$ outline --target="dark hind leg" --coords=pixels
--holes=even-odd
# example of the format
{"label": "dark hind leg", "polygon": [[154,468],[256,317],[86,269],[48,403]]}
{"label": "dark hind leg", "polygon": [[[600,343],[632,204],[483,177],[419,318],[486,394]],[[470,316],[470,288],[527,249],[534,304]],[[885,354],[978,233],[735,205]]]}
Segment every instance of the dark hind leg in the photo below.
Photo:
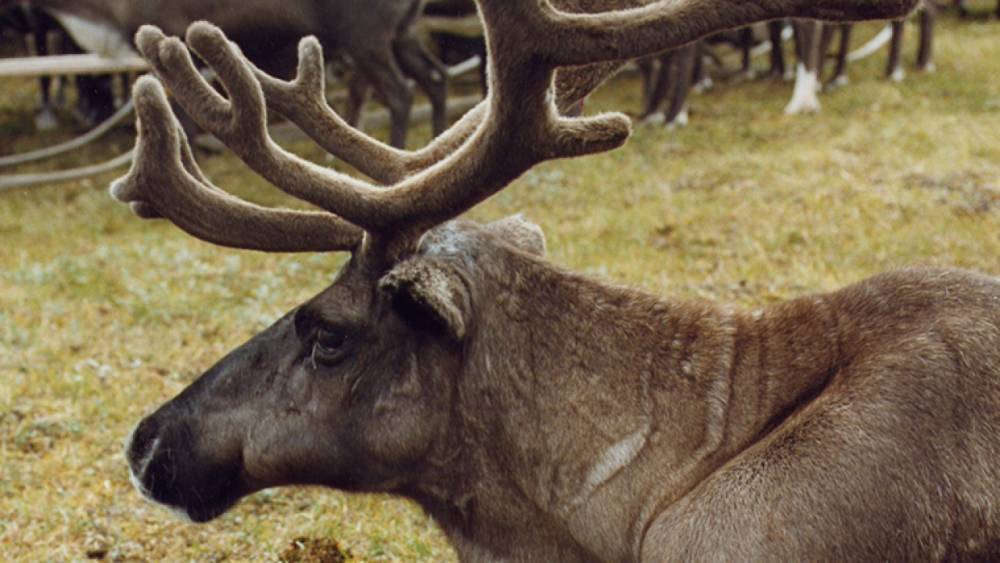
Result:
{"label": "dark hind leg", "polygon": [[447,95],[448,79],[447,70],[443,64],[423,47],[417,38],[411,35],[407,35],[396,40],[394,48],[398,63],[404,73],[415,80],[418,86],[425,92],[432,106],[432,129],[435,136],[440,134],[447,128]]}
{"label": "dark hind leg", "polygon": [[835,88],[846,85],[849,81],[846,72],[848,54],[849,56],[850,42],[853,29],[853,24],[842,24],[837,26],[840,30],[840,34],[835,66],[833,75],[830,81],[830,85]]}
{"label": "dark hind leg", "polygon": [[654,115],[660,112],[671,91],[672,82],[674,78],[673,71],[674,63],[676,56],[676,51],[670,51],[659,55],[658,68],[655,73],[655,78],[649,98],[648,97],[646,108],[643,113],[643,118],[652,119]]}
{"label": "dark hind leg", "polygon": [[886,75],[889,79],[895,82],[901,82],[905,77],[905,72],[902,67],[901,62],[901,55],[905,26],[905,20],[896,20],[891,23],[892,31],[892,38],[890,44],[890,49]]}
{"label": "dark hind leg", "polygon": [[651,56],[638,58],[635,62],[640,74],[641,82],[642,106],[641,117],[646,117],[648,114],[652,93],[656,71],[656,58]]}
{"label": "dark hind leg", "polygon": [[786,71],[786,63],[784,55],[782,36],[785,24],[782,20],[774,21],[768,23],[769,38],[772,47],[770,55],[770,74],[779,78],[785,77]]}
{"label": "dark hind leg", "polygon": [[361,123],[361,119],[365,105],[370,97],[371,87],[365,77],[355,68],[354,74],[348,82],[348,96],[344,112],[344,118],[347,123],[353,127],[358,128]]}
{"label": "dark hind leg", "polygon": [[412,91],[397,63],[391,49],[387,46],[368,49],[357,53],[351,53],[358,70],[382,98],[390,113],[390,141],[393,146],[400,148],[404,147],[413,99]]}
{"label": "dark hind leg", "polygon": [[673,71],[672,92],[670,99],[670,104],[666,112],[666,125],[686,125],[688,120],[687,109],[687,103],[691,87],[695,62],[699,52],[699,45],[695,43],[683,47],[678,50]]}
{"label": "dark hind leg", "polygon": [[[55,113],[51,95],[53,79],[48,75],[39,77],[39,109],[35,119],[35,127],[40,131],[50,131],[58,128],[58,120]],[[47,29],[40,26],[27,35],[29,53],[38,56],[46,56],[50,54],[50,46]]]}
{"label": "dark hind leg", "polygon": [[738,35],[741,51],[741,76],[747,79],[751,79],[755,76],[752,67],[752,50],[754,39],[753,29],[750,27],[745,27],[740,30]]}
{"label": "dark hind leg", "polygon": [[930,72],[934,71],[933,52],[934,34],[937,15],[937,6],[933,0],[929,0],[925,5],[920,15],[920,41],[917,58],[917,68],[922,71]]}

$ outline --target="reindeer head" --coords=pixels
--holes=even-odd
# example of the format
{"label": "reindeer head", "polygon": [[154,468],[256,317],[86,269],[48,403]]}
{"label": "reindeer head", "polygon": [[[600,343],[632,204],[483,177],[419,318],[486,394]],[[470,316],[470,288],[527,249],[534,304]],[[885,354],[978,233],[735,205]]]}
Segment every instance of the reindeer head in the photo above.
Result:
{"label": "reindeer head", "polygon": [[[138,424],[126,452],[137,487],[156,501],[178,508],[199,522],[216,517],[243,496],[262,488],[290,484],[319,484],[354,490],[404,490],[426,462],[446,448],[466,352],[476,339],[486,301],[497,292],[497,277],[480,274],[516,267],[512,262],[541,254],[545,245],[539,229],[516,218],[484,226],[450,221],[497,192],[540,161],[601,152],[620,146],[630,134],[629,121],[621,113],[570,119],[559,114],[599,84],[621,61],[681,45],[718,30],[786,16],[852,19],[898,16],[913,8],[916,0],[787,0],[779,2],[664,0],[637,8],[593,14],[558,11],[546,0],[479,0],[489,52],[490,95],[428,147],[412,153],[388,147],[348,127],[325,103],[322,52],[314,38],[302,41],[297,79],[287,83],[260,72],[215,27],[201,22],[188,29],[187,44],[216,71],[228,97],[219,94],[199,76],[185,43],[146,26],[137,35],[137,45],[158,76],[139,79],[133,91],[140,124],[136,160],[130,173],[112,186],[112,193],[144,218],[165,217],[195,236],[220,245],[274,252],[348,251],[353,254],[332,285],[227,356],[177,397]],[[160,80],[193,118],[227,144],[248,166],[281,189],[324,210],[313,212],[261,208],[214,187],[199,170],[187,141],[171,111]],[[269,138],[266,126],[267,106],[291,119],[325,148],[376,181],[371,184],[310,163],[283,150]],[[628,0],[562,2],[563,9],[632,7]]]}

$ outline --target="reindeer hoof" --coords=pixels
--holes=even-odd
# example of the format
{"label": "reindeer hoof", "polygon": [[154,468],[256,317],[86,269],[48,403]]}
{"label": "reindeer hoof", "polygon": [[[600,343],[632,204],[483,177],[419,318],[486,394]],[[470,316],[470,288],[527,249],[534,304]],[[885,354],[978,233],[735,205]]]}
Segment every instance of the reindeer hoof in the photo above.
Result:
{"label": "reindeer hoof", "polygon": [[901,67],[891,72],[889,76],[890,81],[897,83],[901,83],[905,79],[906,73]]}
{"label": "reindeer hoof", "polygon": [[827,85],[827,90],[835,90],[848,85],[850,81],[847,75],[842,74],[837,76],[831,81]]}
{"label": "reindeer hoof", "polygon": [[674,117],[674,119],[667,124],[668,130],[673,130],[686,127],[689,122],[689,114],[687,109],[684,109]]}
{"label": "reindeer hoof", "polygon": [[35,124],[36,130],[45,132],[55,130],[58,126],[58,121],[54,112],[50,109],[46,108],[38,113],[35,118]]}
{"label": "reindeer hoof", "polygon": [[665,115],[661,112],[657,112],[649,115],[643,118],[641,122],[644,125],[662,125],[665,121]]}

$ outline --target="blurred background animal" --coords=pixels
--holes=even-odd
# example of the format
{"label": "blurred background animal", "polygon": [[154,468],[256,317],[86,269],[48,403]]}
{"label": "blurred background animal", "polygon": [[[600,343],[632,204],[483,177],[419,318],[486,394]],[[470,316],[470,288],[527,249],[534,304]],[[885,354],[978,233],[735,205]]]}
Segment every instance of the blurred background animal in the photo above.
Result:
{"label": "blurred background animal", "polygon": [[[58,125],[57,108],[65,107],[67,98],[67,86],[71,84],[77,88],[76,104],[74,110],[77,119],[85,126],[93,126],[110,116],[121,100],[120,96],[116,99],[112,85],[113,76],[108,75],[77,76],[73,78],[43,76],[39,78],[39,107],[35,120],[36,128],[45,131],[55,129]],[[80,53],[84,52],[58,20],[45,10],[27,5],[14,5],[0,11],[0,24],[8,41],[24,42],[27,53],[37,56]]]}
{"label": "blurred background animal", "polygon": [[[357,72],[347,113],[349,122],[359,123],[361,106],[372,88],[389,110],[391,118],[390,141],[396,147],[404,146],[414,97],[407,75],[423,88],[433,106],[435,131],[441,131],[445,125],[446,74],[438,62],[410,33],[423,8],[424,0],[290,0],[283,2],[264,0],[231,0],[208,2],[200,0],[152,0],[140,2],[121,0],[31,0],[26,4],[49,11],[86,51],[113,57],[132,52],[131,38],[142,24],[154,24],[174,35],[181,35],[193,21],[206,20],[219,25],[253,62],[266,72],[286,77],[294,73],[298,40],[307,35],[315,35],[327,51],[342,50],[351,60]],[[0,6],[14,6],[13,0],[0,0]]]}

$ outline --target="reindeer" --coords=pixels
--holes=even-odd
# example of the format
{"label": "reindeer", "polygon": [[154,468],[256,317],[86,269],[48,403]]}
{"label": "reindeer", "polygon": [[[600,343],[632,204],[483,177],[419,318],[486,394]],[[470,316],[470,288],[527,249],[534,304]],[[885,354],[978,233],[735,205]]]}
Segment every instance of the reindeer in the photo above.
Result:
{"label": "reindeer", "polygon": [[[30,4],[44,8],[53,13],[85,49],[113,57],[132,51],[128,38],[143,24],[157,25],[171,33],[180,34],[195,20],[210,20],[226,31],[244,50],[251,59],[270,72],[284,75],[294,68],[295,46],[301,36],[315,34],[327,50],[342,49],[355,62],[359,75],[351,90],[355,94],[350,112],[353,125],[360,121],[360,111],[369,83],[380,94],[391,115],[391,144],[398,147],[404,146],[413,98],[412,92],[403,73],[409,73],[432,101],[434,133],[439,133],[446,127],[446,74],[441,66],[409,33],[422,10],[423,0],[293,0],[278,2],[271,0],[207,1],[197,0],[151,0],[139,2],[128,0],[30,0]],[[0,0],[0,6],[11,4],[16,0]]]}
{"label": "reindeer", "polygon": [[[8,28],[24,38],[29,53],[35,56],[43,56],[60,53],[65,54],[82,52],[81,48],[76,44],[59,22],[44,10],[23,5],[15,5],[4,9],[0,8],[0,28]],[[113,90],[113,77],[109,75],[77,76],[72,79],[77,91],[76,115],[85,125],[92,126],[99,123],[115,112],[115,98]],[[49,131],[58,127],[58,119],[54,110],[65,105],[65,92],[69,77],[58,77],[54,85],[51,76],[43,76],[38,79],[40,95],[39,109],[35,119],[35,128],[40,131]],[[55,85],[55,99],[51,96]]]}
{"label": "reindeer", "polygon": [[[708,302],[664,298],[586,278],[546,262],[544,235],[518,216],[484,225],[456,219],[540,162],[607,151],[626,142],[631,122],[621,113],[571,119],[562,115],[624,61],[689,43],[715,31],[780,17],[858,19],[899,17],[915,6],[912,0],[661,1],[642,6],[596,1],[478,0],[489,52],[489,97],[421,151],[400,151],[350,129],[324,102],[322,50],[313,38],[301,42],[297,77],[285,82],[254,68],[216,27],[198,22],[187,31],[186,44],[216,71],[228,95],[225,99],[200,78],[185,43],[149,26],[138,31],[137,44],[160,78],[143,77],[134,88],[139,130],[134,166],[110,191],[142,217],[164,217],[198,238],[224,246],[275,252],[351,251],[332,285],[238,348],[136,426],[126,450],[131,473],[141,493],[200,522],[214,519],[247,495],[269,487],[311,483],[356,492],[384,491],[415,500],[442,526],[463,560],[578,561],[915,560],[988,558],[1000,548],[1000,278],[955,270],[907,270],[881,275],[836,292],[805,297],[751,312]],[[160,80],[175,94],[180,105],[231,147],[246,165],[289,194],[318,206],[319,212],[266,208],[238,199],[209,183],[168,105]],[[271,141],[263,120],[268,108],[283,113],[328,149],[373,179],[365,181],[301,160]]]}

